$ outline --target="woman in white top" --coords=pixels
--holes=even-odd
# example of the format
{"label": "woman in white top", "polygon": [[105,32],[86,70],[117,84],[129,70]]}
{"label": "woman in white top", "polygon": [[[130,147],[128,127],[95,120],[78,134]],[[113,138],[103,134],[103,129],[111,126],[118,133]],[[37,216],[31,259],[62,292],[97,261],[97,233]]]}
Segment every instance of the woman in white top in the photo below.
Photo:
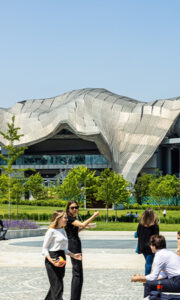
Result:
{"label": "woman in white top", "polygon": [[50,284],[50,288],[46,297],[45,300],[62,300],[63,290],[63,279],[65,272],[65,265],[61,267],[57,266],[56,262],[60,256],[66,261],[66,254],[73,258],[78,260],[82,260],[81,253],[74,254],[68,250],[68,240],[64,228],[67,223],[67,214],[63,211],[58,211],[53,214],[49,228],[45,235],[43,246],[42,253],[45,257],[45,264]]}

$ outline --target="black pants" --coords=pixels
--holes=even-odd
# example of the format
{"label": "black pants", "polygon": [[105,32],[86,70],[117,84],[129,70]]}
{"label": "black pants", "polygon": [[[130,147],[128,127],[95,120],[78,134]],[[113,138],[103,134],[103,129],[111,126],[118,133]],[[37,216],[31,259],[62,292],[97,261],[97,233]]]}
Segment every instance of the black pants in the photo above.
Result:
{"label": "black pants", "polygon": [[[71,300],[79,300],[81,299],[81,295],[83,282],[83,272],[82,261],[81,261],[71,258],[72,266],[72,273],[71,292]],[[81,248],[81,244],[80,240],[71,239],[67,242],[69,242],[69,250],[73,253],[80,253],[82,252]]]}
{"label": "black pants", "polygon": [[150,293],[152,291],[156,291],[157,289],[157,283],[158,285],[159,281],[162,286],[162,292],[180,292],[180,276],[175,276],[177,277],[163,279],[161,280],[147,281],[145,285],[144,286],[144,297],[147,297]]}
{"label": "black pants", "polygon": [[4,229],[0,229],[0,240],[4,240],[5,238],[6,232],[7,234],[7,229],[3,228]]}
{"label": "black pants", "polygon": [[[45,260],[45,264],[49,280],[50,284],[50,288],[46,297],[45,300],[63,300],[62,295],[63,297],[63,278],[65,274],[65,266],[63,267],[56,267],[48,261],[47,257]],[[50,251],[49,253],[52,259],[53,258],[57,258],[60,256],[61,256],[65,259],[66,259],[64,251],[60,250],[58,251]]]}

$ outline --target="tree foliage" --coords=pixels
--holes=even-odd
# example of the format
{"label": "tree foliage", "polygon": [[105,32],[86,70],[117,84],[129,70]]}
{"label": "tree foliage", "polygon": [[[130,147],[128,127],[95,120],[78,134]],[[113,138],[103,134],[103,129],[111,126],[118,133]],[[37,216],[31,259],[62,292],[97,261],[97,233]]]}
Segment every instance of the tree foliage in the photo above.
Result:
{"label": "tree foliage", "polygon": [[160,177],[153,180],[149,183],[149,196],[153,197],[157,202],[158,205],[160,205],[162,200],[171,198],[176,195],[177,190],[179,183],[179,181],[175,175],[167,175],[165,176],[160,176]]}
{"label": "tree foliage", "polygon": [[161,175],[159,170],[157,169],[155,169],[153,174],[142,173],[140,177],[138,177],[137,181],[134,186],[134,193],[137,203],[141,205],[144,198],[149,196],[149,185],[151,181],[160,177]]}
{"label": "tree foliage", "polygon": [[45,189],[44,190],[43,182],[44,180],[39,173],[38,171],[36,174],[32,174],[32,175],[28,177],[27,181],[25,183],[25,189],[26,191],[30,191],[34,199],[38,200],[39,199],[43,198],[43,193]]}
{"label": "tree foliage", "polygon": [[136,184],[134,186],[134,193],[137,203],[141,205],[144,197],[148,197],[149,195],[149,185],[152,179],[153,181],[154,177],[152,174],[147,174],[143,173],[140,177],[138,177]]}
{"label": "tree foliage", "polygon": [[66,200],[74,200],[79,201],[84,199],[84,197],[91,194],[96,182],[95,173],[95,172],[89,170],[87,167],[83,166],[79,166],[79,167],[71,169],[66,177],[63,181],[62,185],[58,185],[57,189],[60,197]]}
{"label": "tree foliage", "polygon": [[15,142],[20,140],[20,138],[24,135],[20,134],[17,133],[20,129],[19,127],[15,127],[15,116],[12,116],[12,122],[10,123],[6,123],[8,128],[6,133],[0,131],[0,135],[3,136],[4,140],[6,140],[8,144],[3,146],[7,151],[7,155],[0,154],[0,159],[4,161],[4,162],[0,167],[3,170],[4,174],[8,176],[8,189],[9,209],[9,218],[10,220],[11,212],[11,188],[13,184],[13,181],[12,176],[15,172],[19,172],[19,170],[15,170],[13,169],[13,165],[18,157],[23,154],[26,147],[19,147],[15,146]]}
{"label": "tree foliage", "polygon": [[116,172],[110,170],[110,169],[106,169],[102,171],[100,175],[97,179],[97,191],[95,195],[97,200],[103,200],[105,203],[107,211],[106,222],[108,222],[108,211],[109,207],[112,203],[116,205],[120,203],[124,203],[126,200],[130,195],[130,191],[128,190],[129,184],[123,177],[122,175],[116,174]]}
{"label": "tree foliage", "polygon": [[165,176],[160,176],[160,177],[153,180],[149,183],[149,196],[153,198],[156,202],[159,208],[159,220],[160,218],[160,207],[163,203],[165,198],[167,201],[170,197],[171,198],[176,195],[177,189],[179,186],[179,181],[175,175],[167,175]]}

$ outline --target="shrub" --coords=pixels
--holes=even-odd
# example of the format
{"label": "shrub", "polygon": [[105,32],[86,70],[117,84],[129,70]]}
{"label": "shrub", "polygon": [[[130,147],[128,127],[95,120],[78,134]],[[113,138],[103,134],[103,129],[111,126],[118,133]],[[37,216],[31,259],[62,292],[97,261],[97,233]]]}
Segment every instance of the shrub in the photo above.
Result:
{"label": "shrub", "polygon": [[35,229],[39,228],[39,225],[34,222],[28,220],[23,219],[23,220],[19,221],[21,220],[3,220],[4,227],[8,228],[9,229]]}

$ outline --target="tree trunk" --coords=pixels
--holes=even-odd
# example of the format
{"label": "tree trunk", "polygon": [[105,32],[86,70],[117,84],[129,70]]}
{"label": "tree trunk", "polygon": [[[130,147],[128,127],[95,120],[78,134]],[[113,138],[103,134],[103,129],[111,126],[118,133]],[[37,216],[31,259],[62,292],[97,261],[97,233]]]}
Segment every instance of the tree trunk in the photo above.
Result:
{"label": "tree trunk", "polygon": [[106,218],[106,223],[108,223],[108,205],[107,205]]}
{"label": "tree trunk", "polygon": [[16,201],[17,201],[17,218],[18,220],[19,209],[18,211],[19,206],[19,202],[18,201],[19,201],[17,197]]}
{"label": "tree trunk", "polygon": [[11,219],[11,198],[10,191],[11,193],[10,184],[10,175],[9,173],[8,186],[8,193],[9,207],[9,219]]}
{"label": "tree trunk", "polygon": [[117,208],[116,206],[115,215],[115,220],[117,223]]}
{"label": "tree trunk", "polygon": [[159,207],[159,225],[160,223],[160,205]]}

